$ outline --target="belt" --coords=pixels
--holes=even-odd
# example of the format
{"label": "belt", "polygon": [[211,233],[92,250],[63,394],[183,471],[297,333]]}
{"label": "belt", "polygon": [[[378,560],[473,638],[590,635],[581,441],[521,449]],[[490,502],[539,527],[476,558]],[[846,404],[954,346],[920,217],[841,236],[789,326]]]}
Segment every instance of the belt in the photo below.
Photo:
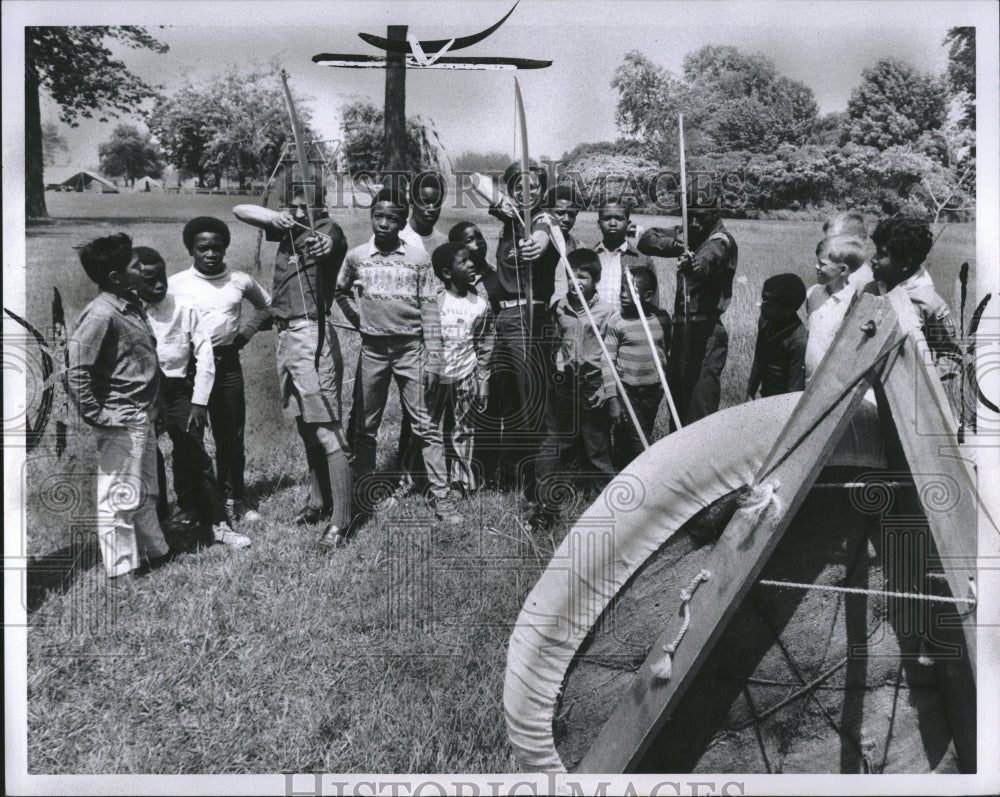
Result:
{"label": "belt", "polygon": [[[527,299],[517,299],[513,300],[502,300],[497,303],[501,309],[508,309],[521,306],[525,306],[529,303]],[[546,302],[536,300],[531,303],[535,306],[545,307]]]}
{"label": "belt", "polygon": [[286,331],[289,327],[291,323],[301,320],[316,321],[317,317],[312,314],[305,316],[298,316],[287,319],[276,317],[274,319],[274,325],[278,331]]}
{"label": "belt", "polygon": [[[718,314],[713,314],[701,312],[694,313],[689,313],[686,321],[713,321],[717,322],[721,320],[721,316]],[[685,320],[682,314],[675,314],[673,321],[673,325],[683,325]]]}

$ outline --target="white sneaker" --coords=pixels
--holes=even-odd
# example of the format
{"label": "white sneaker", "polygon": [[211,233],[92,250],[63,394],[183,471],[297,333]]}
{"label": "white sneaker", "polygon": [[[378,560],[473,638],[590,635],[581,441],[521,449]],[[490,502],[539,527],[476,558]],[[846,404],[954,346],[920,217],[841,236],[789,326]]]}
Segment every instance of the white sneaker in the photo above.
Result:
{"label": "white sneaker", "polygon": [[226,509],[230,519],[233,523],[246,522],[255,522],[261,520],[260,514],[251,508],[242,500],[237,500],[229,499],[226,503]]}
{"label": "white sneaker", "polygon": [[250,546],[252,541],[249,537],[233,530],[228,524],[224,523],[213,524],[213,533],[216,541],[230,547],[237,549],[245,548]]}

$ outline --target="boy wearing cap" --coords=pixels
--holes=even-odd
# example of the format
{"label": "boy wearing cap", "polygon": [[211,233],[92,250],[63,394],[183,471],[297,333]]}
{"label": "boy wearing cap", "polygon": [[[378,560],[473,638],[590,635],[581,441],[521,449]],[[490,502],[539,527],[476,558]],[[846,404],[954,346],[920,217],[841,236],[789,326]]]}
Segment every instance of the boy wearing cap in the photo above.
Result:
{"label": "boy wearing cap", "polygon": [[732,285],[738,259],[738,248],[733,237],[722,224],[718,207],[722,195],[711,189],[706,195],[695,194],[695,201],[689,204],[686,251],[680,228],[649,228],[640,238],[637,247],[641,253],[654,256],[679,258],[672,341],[669,359],[668,380],[682,423],[689,424],[716,411],[719,406],[721,390],[721,374],[726,362],[728,350],[728,333],[721,319],[732,297]]}
{"label": "boy wearing cap", "polygon": [[[211,338],[215,363],[215,378],[208,405],[208,412],[216,445],[217,476],[226,493],[227,510],[232,521],[259,519],[259,515],[246,507],[244,478],[245,456],[244,436],[245,416],[244,382],[239,353],[264,322],[270,318],[271,296],[247,273],[230,269],[225,262],[225,254],[230,242],[230,232],[226,224],[217,218],[202,216],[189,221],[183,229],[183,241],[193,259],[192,267],[169,277],[168,288],[172,293],[189,301],[199,313]],[[246,300],[256,309],[247,319],[243,319],[242,306]]]}

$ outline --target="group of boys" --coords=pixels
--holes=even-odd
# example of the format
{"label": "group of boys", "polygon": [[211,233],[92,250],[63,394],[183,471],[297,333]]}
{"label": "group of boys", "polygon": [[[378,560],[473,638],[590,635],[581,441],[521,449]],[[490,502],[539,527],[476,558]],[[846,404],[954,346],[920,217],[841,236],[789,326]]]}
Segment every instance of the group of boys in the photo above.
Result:
{"label": "group of boys", "polygon": [[[116,578],[170,553],[159,520],[166,515],[163,465],[157,478],[155,432],[164,427],[173,442],[175,492],[184,520],[212,527],[215,540],[239,549],[252,543],[236,522],[257,516],[244,502],[244,396],[239,352],[256,332],[273,324],[283,412],[295,418],[309,470],[309,499],[294,522],[326,525],[318,542],[327,549],[342,546],[370,514],[426,483],[431,508],[439,519],[460,524],[459,498],[487,484],[520,486],[535,507],[528,524],[536,531],[552,528],[563,500],[579,487],[599,489],[652,440],[654,421],[667,387],[683,425],[717,410],[729,339],[722,318],[731,297],[739,250],[714,206],[693,207],[686,228],[650,228],[633,244],[629,207],[618,198],[601,200],[597,208],[601,242],[589,249],[571,234],[583,202],[571,188],[546,189],[546,171],[512,164],[503,175],[503,193],[489,190],[491,214],[503,222],[493,265],[482,232],[471,222],[456,224],[446,236],[435,230],[446,188],[439,174],[412,186],[383,188],[372,200],[370,240],[349,250],[342,229],[300,192],[282,213],[240,204],[233,213],[278,243],[272,294],[224,261],[231,237],[226,223],[208,216],[190,220],[182,233],[193,266],[166,279],[163,257],[120,234],[91,242],[80,250],[80,261],[101,292],[81,316],[71,342],[67,383],[84,419],[98,430],[98,530],[107,574]],[[868,274],[863,219],[847,213],[829,222],[817,252],[817,285],[808,294],[800,278],[784,273],[765,280],[748,398],[801,389],[829,345],[855,291],[906,288],[934,352],[954,353],[954,335],[948,312],[921,265],[931,245],[927,225],[910,219],[885,219],[875,231],[876,256]],[[393,379],[403,412],[399,481],[387,496],[375,471],[377,436]],[[342,356],[330,310],[334,300],[362,341],[346,434],[341,409]],[[673,316],[657,305],[659,281],[652,256],[680,258]],[[215,473],[202,438],[208,416],[217,448]],[[525,177],[531,199],[527,231],[518,202]],[[811,320],[807,336],[797,311],[805,301]],[[244,319],[243,300],[254,308]],[[486,178],[472,178],[482,192]]]}
{"label": "group of boys", "polygon": [[[762,397],[802,390],[815,373],[836,336],[855,296],[861,292],[883,294],[899,286],[908,294],[918,325],[926,340],[939,375],[951,399],[956,416],[962,411],[952,395],[961,370],[961,354],[948,304],[937,294],[930,276],[923,264],[934,242],[930,228],[926,221],[905,215],[881,220],[873,231],[874,257],[869,258],[867,228],[861,214],[852,211],[835,215],[824,223],[823,236],[816,248],[816,284],[807,289],[798,275],[788,273],[771,276],[763,282],[757,338],[746,398],[753,399],[759,391]],[[797,313],[804,303],[807,319],[805,325]]]}

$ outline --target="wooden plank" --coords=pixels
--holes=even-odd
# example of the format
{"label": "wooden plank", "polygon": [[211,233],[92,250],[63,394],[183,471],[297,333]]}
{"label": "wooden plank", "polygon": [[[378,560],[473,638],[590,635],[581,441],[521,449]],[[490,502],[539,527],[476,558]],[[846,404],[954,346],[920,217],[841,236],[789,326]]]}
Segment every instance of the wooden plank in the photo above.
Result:
{"label": "wooden plank", "polygon": [[[712,576],[695,591],[690,603],[690,625],[673,658],[673,676],[667,681],[653,677],[651,666],[663,656],[663,647],[675,640],[683,618],[674,616],[635,677],[632,684],[575,771],[585,773],[620,773],[632,771],[675,709],[789,525],[828,456],[838,442],[870,383],[864,380],[854,385],[859,376],[882,366],[885,359],[904,338],[898,319],[889,304],[873,296],[861,296],[850,310],[836,338],[757,478],[776,485],[783,510],[765,513],[756,525],[749,524],[745,510],[738,510],[704,565]],[[871,334],[861,331],[867,325]]]}
{"label": "wooden plank", "polygon": [[[974,473],[957,444],[957,425],[942,385],[935,372],[922,337],[912,332],[897,354],[888,365],[882,379],[882,388],[910,469],[923,512],[926,517],[952,597],[969,598],[970,585],[975,585],[978,540],[978,507],[980,499]],[[975,612],[963,608],[956,613],[961,619],[964,641],[975,680]]]}

